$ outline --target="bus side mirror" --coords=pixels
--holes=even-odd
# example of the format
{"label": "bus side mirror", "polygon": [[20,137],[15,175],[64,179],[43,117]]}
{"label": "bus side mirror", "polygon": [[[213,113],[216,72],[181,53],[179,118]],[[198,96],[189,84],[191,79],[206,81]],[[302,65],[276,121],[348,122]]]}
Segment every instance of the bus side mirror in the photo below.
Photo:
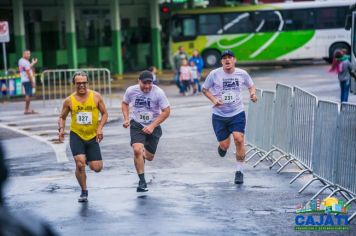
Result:
{"label": "bus side mirror", "polygon": [[351,28],[351,18],[352,20],[351,14],[349,14],[346,16],[345,25],[345,30],[350,30]]}

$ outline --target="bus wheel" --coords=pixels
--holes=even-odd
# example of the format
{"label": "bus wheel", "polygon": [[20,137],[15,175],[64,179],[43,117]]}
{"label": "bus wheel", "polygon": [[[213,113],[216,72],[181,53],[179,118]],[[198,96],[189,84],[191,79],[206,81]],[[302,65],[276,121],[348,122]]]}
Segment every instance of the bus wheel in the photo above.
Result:
{"label": "bus wheel", "polygon": [[203,54],[202,56],[204,61],[204,63],[207,68],[216,67],[220,66],[220,52],[216,50],[206,50]]}
{"label": "bus wheel", "polygon": [[345,49],[347,54],[349,55],[350,53],[350,46],[348,44],[344,43],[336,43],[332,45],[329,50],[329,56],[328,60],[330,64],[331,63],[333,59],[335,52],[339,50]]}

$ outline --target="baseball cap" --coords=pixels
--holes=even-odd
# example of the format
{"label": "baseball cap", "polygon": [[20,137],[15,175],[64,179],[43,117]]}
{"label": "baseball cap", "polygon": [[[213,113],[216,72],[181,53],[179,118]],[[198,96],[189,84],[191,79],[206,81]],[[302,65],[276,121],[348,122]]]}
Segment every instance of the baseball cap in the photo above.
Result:
{"label": "baseball cap", "polygon": [[142,82],[147,81],[153,81],[153,77],[152,72],[151,72],[147,70],[143,71],[142,71],[139,76],[139,80],[144,81]]}
{"label": "baseball cap", "polygon": [[230,50],[227,50],[223,51],[221,55],[221,60],[224,56],[228,55],[234,57],[235,57],[234,53]]}

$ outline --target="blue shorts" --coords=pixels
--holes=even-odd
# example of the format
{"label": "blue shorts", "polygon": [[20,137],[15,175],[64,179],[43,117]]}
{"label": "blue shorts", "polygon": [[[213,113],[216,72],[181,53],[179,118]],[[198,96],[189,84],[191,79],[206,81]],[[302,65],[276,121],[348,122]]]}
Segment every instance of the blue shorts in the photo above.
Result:
{"label": "blue shorts", "polygon": [[244,133],[245,131],[246,119],[245,112],[243,111],[232,117],[222,117],[215,114],[212,115],[212,122],[214,131],[218,141],[222,141],[228,138],[232,132],[237,132]]}
{"label": "blue shorts", "polygon": [[34,95],[32,93],[32,86],[31,82],[23,82],[22,84],[24,88],[25,94],[25,95],[30,96]]}

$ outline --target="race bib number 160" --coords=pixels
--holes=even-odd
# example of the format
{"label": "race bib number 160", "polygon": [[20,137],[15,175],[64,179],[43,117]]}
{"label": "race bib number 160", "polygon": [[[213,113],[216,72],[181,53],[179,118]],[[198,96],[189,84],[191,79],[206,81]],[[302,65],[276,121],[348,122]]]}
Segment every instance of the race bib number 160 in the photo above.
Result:
{"label": "race bib number 160", "polygon": [[76,120],[77,124],[92,124],[92,112],[78,112],[76,116]]}
{"label": "race bib number 160", "polygon": [[140,123],[147,123],[151,122],[152,118],[153,118],[153,114],[150,112],[143,112],[139,114],[139,119]]}

